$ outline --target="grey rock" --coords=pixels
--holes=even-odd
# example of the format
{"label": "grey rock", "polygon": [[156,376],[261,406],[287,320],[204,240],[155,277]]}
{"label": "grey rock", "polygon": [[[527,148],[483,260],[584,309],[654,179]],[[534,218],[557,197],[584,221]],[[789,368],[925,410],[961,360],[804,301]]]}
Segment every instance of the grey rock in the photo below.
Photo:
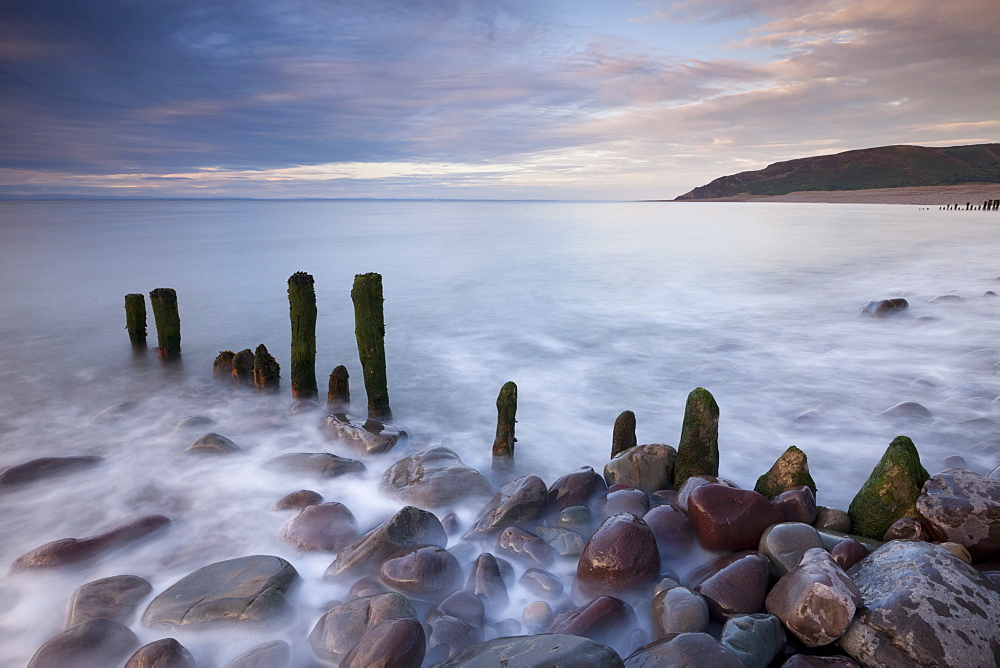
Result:
{"label": "grey rock", "polygon": [[383,621],[398,618],[416,619],[416,612],[408,600],[399,593],[391,592],[352,600],[335,606],[319,619],[309,635],[309,643],[316,655],[326,661],[335,663],[343,659],[367,632]]}
{"label": "grey rock", "polygon": [[965,469],[953,468],[937,474],[925,482],[920,496],[917,500],[917,511],[929,526],[937,540],[959,543],[967,548],[974,559],[987,560],[1000,558],[1000,482]]}
{"label": "grey rock", "polygon": [[674,447],[664,444],[644,444],[625,449],[604,466],[604,478],[609,486],[618,483],[623,483],[648,494],[661,489],[669,489],[673,487],[674,470],[677,453]]}
{"label": "grey rock", "polygon": [[[531,566],[547,566],[553,563],[554,559],[553,550],[549,543],[540,536],[514,526],[509,526],[502,531],[497,540],[496,547],[496,554],[519,560]],[[554,529],[543,527],[552,531],[571,533],[564,530]]]}
{"label": "grey rock", "polygon": [[442,668],[496,668],[500,666],[523,668],[574,668],[584,666],[607,668],[623,668],[622,660],[615,651],[604,645],[579,636],[555,634],[543,634],[530,636],[499,638],[467,647],[442,664]]}
{"label": "grey rock", "polygon": [[407,505],[390,518],[339,552],[335,560],[326,571],[326,577],[333,577],[343,574],[361,574],[378,569],[382,561],[391,555],[406,548],[422,545],[446,546],[448,539],[445,531],[440,522],[433,513]]}
{"label": "grey rock", "polygon": [[446,614],[438,614],[430,617],[425,621],[427,650],[425,657],[426,662],[433,665],[444,661],[459,651],[471,645],[483,642],[484,634],[482,627],[474,626],[463,620]]}
{"label": "grey rock", "polygon": [[529,568],[524,573],[519,580],[519,583],[532,594],[548,600],[553,600],[557,599],[562,595],[564,588],[561,580],[554,575],[546,571],[535,568]]}
{"label": "grey rock", "polygon": [[34,549],[18,558],[11,566],[11,571],[20,571],[62,567],[92,560],[108,552],[145,539],[156,534],[171,524],[169,518],[159,515],[144,517],[129,523],[99,534],[81,539],[69,538],[53,541]]}
{"label": "grey rock", "polygon": [[825,529],[840,532],[848,532],[850,529],[850,517],[846,511],[839,509],[817,506],[817,519],[813,522],[813,526],[818,529]]}
{"label": "grey rock", "polygon": [[407,438],[406,432],[398,428],[372,420],[368,420],[364,422],[353,421],[342,415],[330,415],[325,418],[324,425],[324,431],[329,438],[366,455],[385,453],[392,449],[397,443]]}
{"label": "grey rock", "polygon": [[493,613],[498,613],[509,605],[509,596],[498,561],[491,553],[482,553],[476,559],[466,585],[466,589],[480,597]]}
{"label": "grey rock", "polygon": [[174,638],[165,638],[150,643],[138,649],[125,664],[124,668],[195,668],[196,663],[192,654]]}
{"label": "grey rock", "polygon": [[288,668],[291,661],[291,647],[286,641],[276,640],[256,646],[228,664],[226,668]]}
{"label": "grey rock", "polygon": [[731,617],[724,625],[719,643],[734,653],[747,668],[766,668],[785,646],[785,633],[781,623],[775,616],[768,614],[751,614]]}
{"label": "grey rock", "polygon": [[540,518],[544,514],[548,501],[548,489],[539,476],[529,475],[517,479],[502,487],[486,505],[480,513],[479,518],[462,537],[466,540],[485,539],[498,533],[508,526],[529,523]]}
{"label": "grey rock", "polygon": [[323,496],[316,492],[311,490],[300,490],[286,495],[275,504],[272,509],[274,511],[297,509],[301,509],[311,505],[319,504],[323,502]]}
{"label": "grey rock", "polygon": [[367,632],[341,661],[338,668],[420,668],[426,652],[426,641],[423,627],[417,620],[408,618],[394,618],[380,622]]}
{"label": "grey rock", "polygon": [[691,667],[710,666],[714,668],[743,668],[743,664],[733,652],[723,646],[707,633],[683,633],[667,636],[640,648],[627,657],[624,664],[626,668],[636,668]]}
{"label": "grey rock", "polygon": [[861,668],[859,664],[851,658],[844,656],[816,656],[800,654],[796,654],[791,657],[781,665],[781,668]]}
{"label": "grey rock", "polygon": [[576,557],[581,554],[585,546],[586,542],[580,534],[570,530],[556,527],[539,526],[535,528],[535,533],[550,546],[561,556],[566,557]]}
{"label": "grey rock", "polygon": [[184,451],[199,454],[213,454],[220,455],[237,453],[242,450],[238,445],[228,438],[216,433],[206,433],[188,446]]}
{"label": "grey rock", "polygon": [[77,456],[75,457],[48,457],[35,459],[24,463],[8,467],[0,471],[0,490],[5,490],[9,488],[49,478],[56,477],[92,468],[104,461],[102,457],[92,456]]}
{"label": "grey rock", "polygon": [[926,421],[931,419],[932,415],[928,409],[919,403],[910,401],[905,401],[896,404],[878,413],[876,417],[901,420],[914,421]]}
{"label": "grey rock", "polygon": [[770,527],[761,535],[758,551],[768,558],[771,563],[771,575],[776,579],[784,575],[797,566],[806,551],[813,548],[824,548],[823,542],[817,530],[808,524],[793,522],[784,522]]}
{"label": "grey rock", "polygon": [[698,632],[703,632],[708,628],[710,617],[706,601],[700,594],[684,587],[676,586],[658,592],[654,597],[650,609],[650,626],[653,637],[659,639],[671,634]]}
{"label": "grey rock", "polygon": [[893,299],[875,300],[869,300],[863,308],[861,313],[872,318],[881,318],[900,313],[908,308],[908,303],[906,299],[902,298],[891,298]]}
{"label": "grey rock", "polygon": [[424,509],[431,509],[454,504],[459,501],[491,498],[493,490],[483,475],[476,470],[464,464],[457,454],[449,448],[438,445],[397,461],[381,477],[380,488],[383,493],[402,502]]}
{"label": "grey rock", "polygon": [[140,643],[135,634],[127,627],[117,622],[104,619],[92,619],[72,627],[52,637],[38,649],[28,664],[28,668],[106,668],[110,666],[121,665]]}
{"label": "grey rock", "polygon": [[128,625],[131,620],[140,602],[152,592],[152,585],[143,578],[131,575],[121,575],[103,578],[87,583],[76,590],[70,602],[70,609],[67,628],[75,626],[85,621],[96,619],[107,619]]}
{"label": "grey rock", "polygon": [[304,507],[297,516],[286,524],[280,535],[281,539],[294,545],[304,551],[315,551],[336,552],[358,539],[358,529],[354,516],[347,507],[338,502],[329,502]]}
{"label": "grey rock", "polygon": [[274,470],[303,475],[307,475],[321,479],[332,478],[347,474],[361,472],[367,469],[362,462],[332,454],[333,453],[291,453],[279,456],[266,463],[266,467]]}

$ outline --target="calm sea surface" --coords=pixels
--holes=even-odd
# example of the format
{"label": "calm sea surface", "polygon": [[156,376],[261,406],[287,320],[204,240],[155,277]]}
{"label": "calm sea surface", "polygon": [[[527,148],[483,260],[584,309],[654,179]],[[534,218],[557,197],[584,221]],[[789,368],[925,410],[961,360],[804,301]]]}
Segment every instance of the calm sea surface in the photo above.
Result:
{"label": "calm sea surface", "polygon": [[[333,584],[315,584],[332,557],[299,554],[276,537],[289,516],[267,512],[283,494],[306,486],[348,506],[366,529],[401,506],[372,492],[381,473],[402,454],[446,438],[467,463],[488,469],[500,385],[512,379],[519,387],[517,467],[549,482],[582,465],[601,469],[608,458],[613,420],[625,408],[636,412],[639,443],[677,443],[686,395],[698,385],[711,390],[720,405],[721,474],[748,487],[793,443],[807,453],[821,504],[845,508],[894,435],[911,435],[930,471],[947,455],[960,454],[983,473],[998,463],[1000,299],[983,294],[1000,288],[1000,215],[980,212],[948,212],[904,206],[701,203],[291,202],[74,202],[70,203],[0,203],[0,467],[44,456],[94,454],[107,459],[99,468],[0,495],[0,569],[28,550],[53,539],[90,536],[146,514],[163,513],[175,522],[162,537],[74,571],[4,578],[0,590],[0,665],[20,665],[62,625],[68,597],[80,583],[128,572],[150,578],[156,592],[210,561],[257,553],[284,556],[312,583],[301,592],[301,619],[287,634],[306,634],[327,601],[345,595]],[[266,345],[287,373],[290,366],[287,278],[298,270],[315,276],[318,308],[317,373],[322,388],[333,366],[347,365],[356,406],[364,407],[364,391],[353,332],[352,279],[357,272],[383,274],[389,389],[395,424],[411,432],[411,444],[369,464],[361,480],[312,483],[260,471],[260,463],[285,451],[339,451],[317,431],[318,414],[288,416],[289,396],[262,397],[215,384],[211,367],[217,351]],[[123,295],[161,287],[177,289],[182,327],[183,364],[165,368],[152,355],[133,357],[124,325]],[[179,453],[203,432],[174,429],[189,415],[205,415],[246,451],[241,457],[207,461]],[[262,638],[180,634],[176,637],[202,655],[223,662]],[[858,316],[866,301],[905,296],[911,307],[903,317],[875,321]],[[933,414],[929,421],[903,423],[875,415],[901,401],[918,401]],[[126,399],[140,405],[116,423],[93,422],[95,413]],[[144,643],[163,636],[133,624]],[[150,312],[150,346],[157,345]],[[468,521],[479,508],[459,510]]]}

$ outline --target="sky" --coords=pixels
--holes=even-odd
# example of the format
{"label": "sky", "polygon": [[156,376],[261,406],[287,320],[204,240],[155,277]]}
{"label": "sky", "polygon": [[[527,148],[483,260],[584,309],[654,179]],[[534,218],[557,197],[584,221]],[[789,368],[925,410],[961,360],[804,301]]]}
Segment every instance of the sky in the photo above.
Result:
{"label": "sky", "polygon": [[550,199],[670,199],[724,174],[762,168],[775,161],[889,144],[938,146],[1000,142],[1000,2],[994,0],[306,0],[6,0],[0,3],[0,197],[43,195],[154,197],[319,197]]}

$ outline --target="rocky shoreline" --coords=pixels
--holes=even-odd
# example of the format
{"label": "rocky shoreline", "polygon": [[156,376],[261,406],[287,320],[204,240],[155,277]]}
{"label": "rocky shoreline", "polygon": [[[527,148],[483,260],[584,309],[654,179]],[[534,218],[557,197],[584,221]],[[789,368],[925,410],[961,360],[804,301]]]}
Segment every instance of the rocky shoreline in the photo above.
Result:
{"label": "rocky shoreline", "polygon": [[721,198],[680,200],[669,201],[700,202],[766,202],[854,204],[896,204],[938,207],[959,204],[963,206],[968,202],[975,206],[981,205],[984,201],[1000,198],[1000,184],[963,184],[951,186],[920,186],[855,190],[831,191],[801,191],[773,196],[739,195]]}
{"label": "rocky shoreline", "polygon": [[[960,457],[949,458],[947,470],[929,475],[909,437],[894,438],[847,510],[818,506],[805,452],[791,446],[749,491],[719,477],[718,407],[709,391],[699,387],[689,396],[678,446],[635,443],[634,420],[624,413],[616,422],[611,459],[600,473],[584,466],[549,482],[534,474],[514,478],[508,465],[483,473],[465,464],[446,444],[418,449],[407,444],[405,431],[369,420],[356,422],[339,413],[323,417],[320,427],[341,454],[288,452],[264,465],[289,477],[289,495],[263,503],[261,512],[292,514],[280,537],[301,554],[329,554],[330,564],[318,583],[278,555],[252,555],[206,564],[162,590],[129,573],[100,579],[65,594],[69,605],[66,628],[39,648],[28,666],[342,666],[626,666],[693,665],[716,666],[985,666],[1000,663],[1000,469],[985,476],[967,469]],[[11,577],[30,578],[45,569],[65,569],[155,538],[172,520],[157,514],[85,539],[68,538],[38,547],[15,560]],[[380,476],[378,491],[403,507],[376,526],[359,526],[349,506],[364,499],[327,501],[314,491],[296,488],[311,479],[346,479],[393,460],[392,448],[409,449]],[[35,460],[0,472],[2,491],[15,494],[102,465],[96,457]],[[206,627],[214,634],[251,634],[260,644],[237,659],[197,654],[169,635]],[[321,615],[297,614],[302,590],[317,587],[335,581],[348,592],[343,600],[329,601]],[[204,434],[182,456],[240,457],[240,447],[220,434]],[[165,637],[140,647],[135,625],[162,631]],[[474,521],[463,523],[457,510],[481,506]],[[320,405],[301,401],[292,408],[297,414]],[[107,420],[129,409],[119,406],[101,415]]]}

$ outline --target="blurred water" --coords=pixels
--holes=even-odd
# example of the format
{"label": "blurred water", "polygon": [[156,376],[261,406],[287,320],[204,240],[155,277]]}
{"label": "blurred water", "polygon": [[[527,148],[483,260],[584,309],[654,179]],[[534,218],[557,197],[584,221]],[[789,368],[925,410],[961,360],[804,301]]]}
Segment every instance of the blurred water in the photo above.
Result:
{"label": "blurred water", "polygon": [[[276,538],[289,516],[266,512],[283,494],[306,486],[349,506],[366,529],[400,506],[371,493],[379,476],[402,452],[373,460],[361,480],[316,483],[260,471],[260,463],[284,451],[339,451],[318,433],[316,415],[288,416],[288,396],[259,397],[213,383],[211,367],[217,351],[265,345],[289,371],[288,276],[299,270],[315,276],[319,312],[317,373],[321,386],[334,365],[347,365],[357,406],[365,405],[354,337],[350,290],[354,274],[375,271],[383,274],[390,400],[396,420],[418,445],[448,439],[467,463],[488,469],[499,387],[508,379],[519,384],[517,471],[536,473],[548,482],[580,465],[603,467],[609,453],[612,423],[622,409],[636,412],[639,442],[677,442],[686,394],[697,385],[710,389],[720,405],[721,474],[749,488],[789,444],[807,452],[822,504],[845,508],[894,435],[910,434],[931,471],[948,455],[959,454],[984,473],[998,462],[997,414],[1000,298],[982,296],[1000,285],[1000,219],[990,213],[946,212],[901,206],[698,203],[269,202],[0,203],[0,467],[42,456],[96,454],[108,459],[101,467],[0,496],[0,567],[48,540],[92,535],[145,514],[166,513],[175,523],[163,537],[79,570],[6,578],[0,598],[0,645],[18,666],[62,624],[66,601],[75,587],[98,577],[130,572],[151,579],[156,591],[210,561],[256,553],[282,555],[306,577],[300,625],[307,632],[328,601],[346,593],[318,580],[331,557],[298,554]],[[177,289],[182,325],[183,364],[165,368],[152,356],[132,356],[124,327],[123,296],[160,287]],[[192,414],[207,415],[247,452],[240,458],[206,461],[179,454],[202,431],[174,432],[175,424]],[[181,642],[221,661],[261,639],[180,635]],[[867,300],[899,296],[911,302],[906,316],[876,321],[857,316]],[[932,420],[908,425],[874,416],[899,401],[918,401],[932,411]],[[123,400],[139,400],[138,408],[118,423],[93,423],[94,413]],[[163,636],[133,625],[144,641]],[[150,312],[150,346],[156,341]]]}

